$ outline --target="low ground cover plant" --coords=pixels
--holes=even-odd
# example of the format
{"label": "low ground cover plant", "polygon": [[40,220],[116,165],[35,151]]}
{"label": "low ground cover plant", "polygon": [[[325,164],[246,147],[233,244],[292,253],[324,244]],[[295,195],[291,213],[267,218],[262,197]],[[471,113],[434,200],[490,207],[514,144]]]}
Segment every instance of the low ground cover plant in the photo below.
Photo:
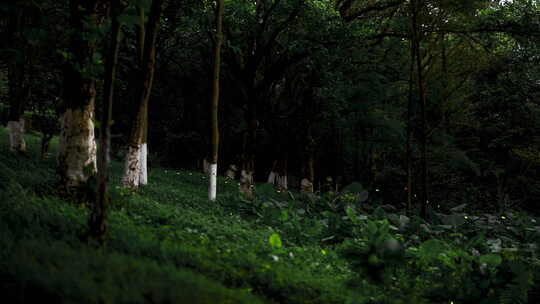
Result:
{"label": "low ground cover plant", "polygon": [[253,201],[244,200],[237,193],[237,185],[233,180],[219,179],[219,186],[225,194],[213,203],[206,199],[205,176],[199,173],[154,167],[150,172],[153,182],[137,193],[118,187],[121,164],[113,163],[112,202],[109,218],[110,231],[105,246],[99,249],[87,239],[88,206],[59,196],[54,187],[54,159],[39,159],[39,139],[28,136],[30,151],[26,156],[9,155],[2,131],[0,143],[0,285],[5,303],[27,303],[47,299],[62,303],[535,303],[539,300],[540,265],[538,243],[540,239],[540,225],[536,217],[517,211],[501,213],[471,213],[466,205],[455,206],[446,212],[433,212],[429,221],[372,202],[363,188],[357,184],[346,188],[341,193],[310,195],[293,192],[278,193],[270,187],[261,185]]}

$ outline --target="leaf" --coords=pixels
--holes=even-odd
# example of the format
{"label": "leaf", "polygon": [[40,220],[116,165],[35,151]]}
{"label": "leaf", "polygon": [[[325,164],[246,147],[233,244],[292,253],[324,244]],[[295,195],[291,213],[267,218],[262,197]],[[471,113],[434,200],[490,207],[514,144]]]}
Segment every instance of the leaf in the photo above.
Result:
{"label": "leaf", "polygon": [[278,249],[282,247],[282,241],[279,234],[275,233],[274,233],[269,237],[268,241],[269,243],[273,248]]}

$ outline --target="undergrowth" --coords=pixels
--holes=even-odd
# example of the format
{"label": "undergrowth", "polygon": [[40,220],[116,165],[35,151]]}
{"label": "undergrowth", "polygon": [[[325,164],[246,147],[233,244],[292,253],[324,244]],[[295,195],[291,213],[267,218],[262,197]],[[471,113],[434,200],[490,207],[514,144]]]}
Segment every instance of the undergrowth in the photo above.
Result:
{"label": "undergrowth", "polygon": [[55,162],[53,158],[38,160],[38,139],[28,135],[29,154],[23,155],[9,154],[5,131],[0,130],[0,283],[4,303],[31,303],[47,300],[68,303],[538,303],[540,227],[535,218],[520,212],[469,214],[466,206],[456,206],[447,213],[433,212],[429,221],[399,213],[389,206],[377,206],[367,198],[360,186],[350,187],[348,191],[317,196],[292,192],[278,193],[266,185],[258,185],[255,201],[246,201],[238,196],[236,180],[218,179],[219,199],[213,203],[206,199],[206,178],[199,173],[151,167],[148,186],[135,193],[119,187],[121,163],[113,162],[108,240],[104,247],[99,249],[86,242],[88,208],[60,198],[55,192]]}

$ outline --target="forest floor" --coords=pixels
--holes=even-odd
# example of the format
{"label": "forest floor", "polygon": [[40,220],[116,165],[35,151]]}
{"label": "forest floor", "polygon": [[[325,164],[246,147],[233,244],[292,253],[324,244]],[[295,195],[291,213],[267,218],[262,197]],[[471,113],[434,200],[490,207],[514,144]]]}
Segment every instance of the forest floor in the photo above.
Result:
{"label": "forest floor", "polygon": [[44,160],[39,158],[39,137],[27,135],[28,153],[24,155],[9,154],[6,129],[0,128],[0,303],[32,303],[50,300],[61,303],[457,303],[540,303],[540,297],[540,219],[521,212],[469,214],[465,205],[459,206],[447,214],[435,213],[429,222],[359,201],[354,191],[319,196],[308,196],[297,193],[278,193],[268,185],[257,185],[255,201],[245,201],[238,196],[238,182],[222,178],[218,179],[218,201],[207,201],[207,179],[203,174],[157,167],[150,162],[149,184],[135,193],[119,186],[122,162],[112,162],[111,195],[107,243],[100,249],[87,241],[88,205],[60,198],[55,189],[55,159],[51,156]]}

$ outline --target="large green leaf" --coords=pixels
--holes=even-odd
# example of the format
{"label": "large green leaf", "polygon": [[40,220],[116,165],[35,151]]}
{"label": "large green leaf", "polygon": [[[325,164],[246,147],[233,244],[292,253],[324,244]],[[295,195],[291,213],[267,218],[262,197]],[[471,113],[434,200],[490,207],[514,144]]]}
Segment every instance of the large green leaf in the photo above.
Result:
{"label": "large green leaf", "polygon": [[268,240],[269,244],[273,247],[272,248],[278,249],[282,247],[282,241],[279,234],[275,233],[274,233],[272,234],[271,234]]}

